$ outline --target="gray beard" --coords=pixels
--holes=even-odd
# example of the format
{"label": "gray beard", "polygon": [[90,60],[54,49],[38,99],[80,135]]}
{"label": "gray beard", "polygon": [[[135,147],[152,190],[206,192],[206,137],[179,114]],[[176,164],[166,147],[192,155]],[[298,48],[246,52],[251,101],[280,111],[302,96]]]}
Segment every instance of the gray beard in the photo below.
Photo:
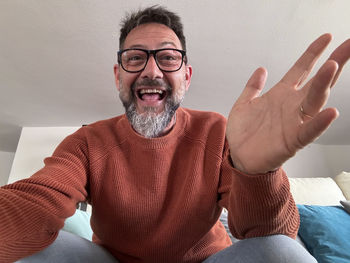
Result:
{"label": "gray beard", "polygon": [[[160,113],[155,112],[157,109],[153,107],[147,107],[143,113],[138,113],[136,107],[136,103],[135,103],[137,99],[134,94],[135,84],[132,86],[130,91],[128,93],[123,87],[122,82],[120,82],[120,92],[119,96],[124,105],[127,117],[131,125],[136,132],[143,136],[147,138],[154,138],[162,136],[165,130],[172,120],[176,112],[184,98],[184,88],[180,90],[174,94],[172,88],[168,85],[161,83],[166,88],[167,96],[165,103],[164,111]],[[146,82],[148,86],[159,86],[159,82],[150,80]]]}
{"label": "gray beard", "polygon": [[177,109],[180,105],[180,103],[175,105],[168,101],[167,100],[164,111],[160,113],[156,113],[153,107],[146,108],[145,112],[140,114],[137,112],[135,103],[133,102],[126,110],[126,115],[134,130],[143,136],[147,138],[151,138],[160,137],[165,129],[171,121]]}

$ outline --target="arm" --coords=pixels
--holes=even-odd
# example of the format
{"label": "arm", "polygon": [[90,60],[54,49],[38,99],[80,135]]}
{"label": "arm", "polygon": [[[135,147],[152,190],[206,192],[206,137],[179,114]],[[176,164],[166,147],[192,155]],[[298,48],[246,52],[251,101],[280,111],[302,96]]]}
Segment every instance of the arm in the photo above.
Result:
{"label": "arm", "polygon": [[86,146],[82,140],[69,136],[63,141],[55,151],[52,157],[45,159],[45,167],[29,178],[0,188],[0,213],[1,217],[0,232],[0,257],[3,262],[10,262],[34,253],[45,248],[55,240],[58,230],[63,227],[65,218],[70,216],[75,212],[76,203],[86,200],[87,196],[87,176],[88,162],[86,156],[87,150]]}
{"label": "arm", "polygon": [[288,179],[280,167],[299,150],[320,136],[338,115],[336,108],[322,109],[328,99],[331,88],[335,83],[344,65],[350,56],[350,40],[346,41],[335,50],[313,78],[303,86],[302,85],[307,78],[316,62],[331,40],[331,34],[325,34],[313,42],[277,85],[261,96],[260,95],[266,81],[267,73],[265,69],[259,68],[253,73],[241,95],[233,106],[228,119],[226,130],[227,148],[225,152],[222,170],[221,184],[219,191],[222,196],[221,205],[228,207],[230,228],[233,234],[240,238],[274,234],[285,234],[295,238],[297,233],[299,222],[298,212],[290,192]]}
{"label": "arm", "polygon": [[229,211],[228,216],[228,221],[231,233],[237,238],[240,239],[278,234],[283,234],[296,239],[299,225],[299,214],[289,188],[289,182],[285,172],[281,168],[273,172],[251,175],[243,173],[233,167],[229,152],[226,148],[221,169],[221,178],[219,190],[220,198],[219,205],[225,207]]}

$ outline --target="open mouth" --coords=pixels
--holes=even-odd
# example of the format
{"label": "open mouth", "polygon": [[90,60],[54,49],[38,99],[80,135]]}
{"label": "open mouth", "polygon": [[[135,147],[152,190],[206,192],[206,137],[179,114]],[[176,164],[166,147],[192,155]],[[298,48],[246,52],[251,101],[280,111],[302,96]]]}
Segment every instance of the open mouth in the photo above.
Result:
{"label": "open mouth", "polygon": [[140,89],[135,93],[137,93],[137,97],[141,100],[146,101],[160,101],[164,99],[166,95],[166,91],[165,90],[155,89]]}

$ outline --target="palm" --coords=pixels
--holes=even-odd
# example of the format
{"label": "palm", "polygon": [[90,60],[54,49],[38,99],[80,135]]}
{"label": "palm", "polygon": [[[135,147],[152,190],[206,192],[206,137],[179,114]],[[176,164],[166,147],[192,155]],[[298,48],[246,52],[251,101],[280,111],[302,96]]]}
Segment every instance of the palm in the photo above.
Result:
{"label": "palm", "polygon": [[[253,74],[243,92],[233,107],[229,115],[226,133],[232,160],[236,168],[242,171],[253,174],[274,170],[280,166],[300,149],[318,137],[330,124],[338,116],[335,108],[322,109],[328,98],[330,88],[335,82],[344,64],[350,56],[350,40],[346,41],[337,49],[333,53],[328,61],[323,65],[314,78],[301,88],[301,84],[307,77],[316,61],[332,38],[327,33],[315,41],[284,77],[280,82],[263,95],[259,96],[266,80],[266,71],[260,68]],[[313,115],[313,119],[299,111],[301,104],[307,114]]]}

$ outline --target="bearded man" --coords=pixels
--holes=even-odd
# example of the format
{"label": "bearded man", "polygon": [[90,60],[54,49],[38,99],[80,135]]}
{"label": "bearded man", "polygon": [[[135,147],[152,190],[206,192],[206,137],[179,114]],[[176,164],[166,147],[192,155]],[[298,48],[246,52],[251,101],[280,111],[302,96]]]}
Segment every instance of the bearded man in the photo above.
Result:
{"label": "bearded man", "polygon": [[[122,23],[118,64],[114,66],[116,84],[127,114],[87,125],[65,139],[45,162],[45,167],[31,177],[0,189],[0,212],[2,219],[0,226],[0,262],[12,262],[21,258],[20,262],[193,262],[301,262],[317,262],[295,239],[299,224],[299,215],[290,191],[287,176],[280,166],[300,149],[318,137],[339,114],[335,108],[322,109],[342,67],[350,55],[350,41],[344,42],[330,57],[311,80],[302,86],[313,66],[331,39],[330,33],[323,35],[313,42],[297,62],[277,84],[261,97],[260,93],[266,81],[267,71],[261,67],[255,71],[233,107],[227,120],[217,113],[196,111],[179,107],[190,84],[193,69],[188,62],[185,39],[180,17],[164,8],[155,6],[130,14]],[[92,243],[60,230],[66,218],[74,214],[76,203],[87,200],[92,206],[91,226],[94,233]],[[230,230],[235,237],[241,240],[232,245],[231,241],[219,218],[223,208],[227,208]]]}

